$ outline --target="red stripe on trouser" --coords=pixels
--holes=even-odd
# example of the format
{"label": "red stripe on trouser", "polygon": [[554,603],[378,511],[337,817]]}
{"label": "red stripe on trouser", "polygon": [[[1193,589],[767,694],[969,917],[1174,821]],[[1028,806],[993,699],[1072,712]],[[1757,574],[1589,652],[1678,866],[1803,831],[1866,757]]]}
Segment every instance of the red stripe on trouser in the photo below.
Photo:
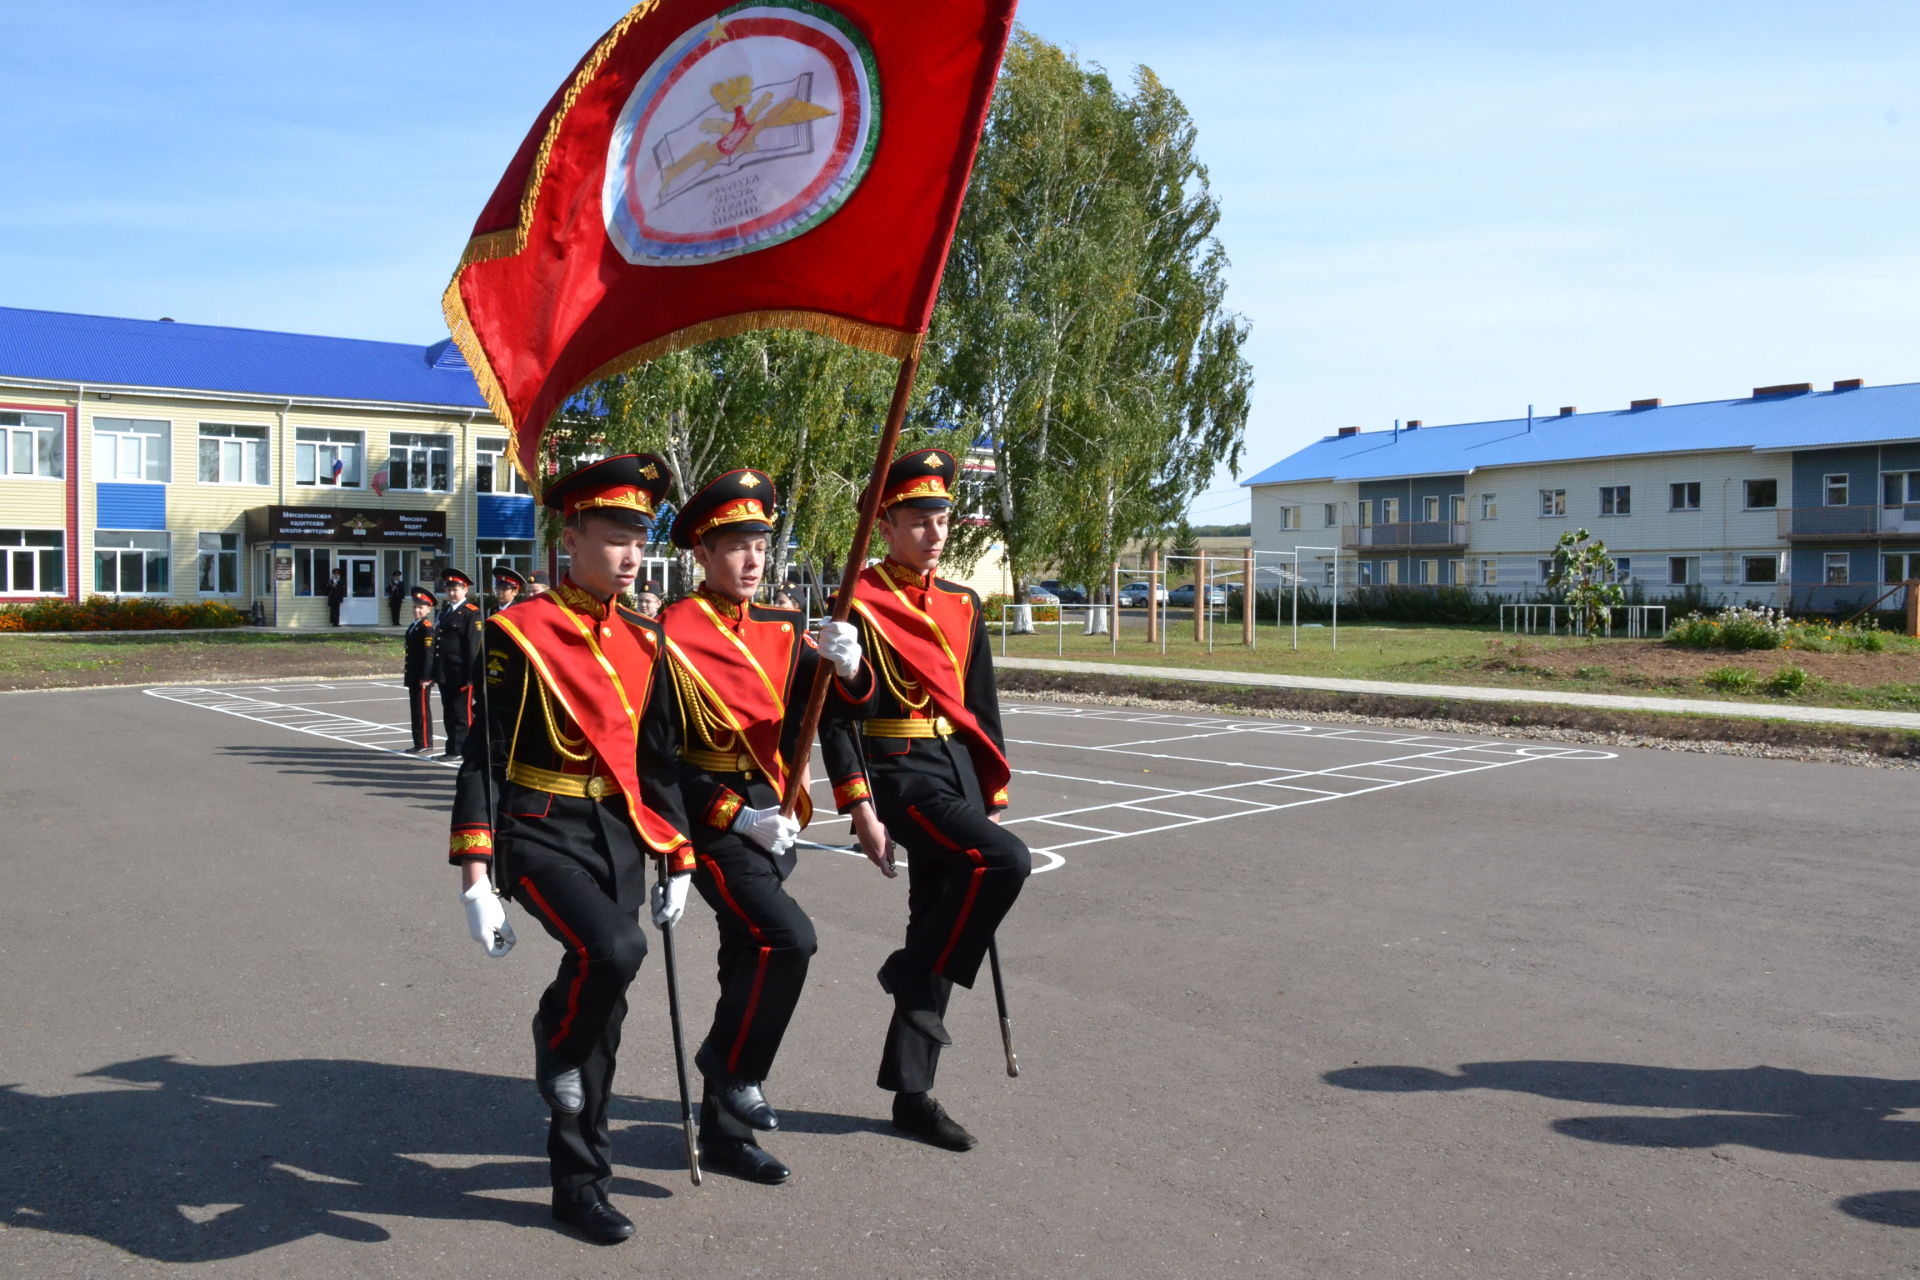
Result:
{"label": "red stripe on trouser", "polygon": [[428,686],[421,685],[416,688],[416,693],[419,700],[419,721],[421,725],[423,741],[419,744],[423,747],[432,746],[432,737],[431,728],[432,722]]}
{"label": "red stripe on trouser", "polygon": [[927,833],[948,850],[963,854],[975,863],[975,868],[970,876],[967,891],[949,938],[932,966],[933,972],[941,972],[955,947],[970,915],[985,870],[984,859],[977,848],[964,848],[933,827],[916,806],[909,806],[908,812]]}
{"label": "red stripe on trouser", "polygon": [[762,946],[759,950],[759,958],[747,1005],[735,1042],[731,1048],[727,1063],[727,1071],[733,1072],[743,1051],[762,990],[771,951],[770,947]]}
{"label": "red stripe on trouser", "polygon": [[473,685],[464,686],[464,691],[466,695],[465,726],[469,728],[473,725]]}
{"label": "red stripe on trouser", "polygon": [[523,877],[519,883],[539,911],[565,938],[569,946],[579,956],[579,967],[568,993],[567,1009],[559,1029],[549,1038],[548,1047],[555,1050],[565,1038],[578,1011],[579,997],[589,966],[587,948],[551,907],[528,878]]}

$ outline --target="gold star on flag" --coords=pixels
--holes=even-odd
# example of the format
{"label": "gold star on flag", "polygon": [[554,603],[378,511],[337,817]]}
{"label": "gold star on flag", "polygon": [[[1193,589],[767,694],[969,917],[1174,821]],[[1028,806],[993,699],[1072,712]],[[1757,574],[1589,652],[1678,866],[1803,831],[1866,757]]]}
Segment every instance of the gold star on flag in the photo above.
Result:
{"label": "gold star on flag", "polygon": [[730,38],[724,19],[717,19],[706,37],[708,44],[717,45],[724,42]]}

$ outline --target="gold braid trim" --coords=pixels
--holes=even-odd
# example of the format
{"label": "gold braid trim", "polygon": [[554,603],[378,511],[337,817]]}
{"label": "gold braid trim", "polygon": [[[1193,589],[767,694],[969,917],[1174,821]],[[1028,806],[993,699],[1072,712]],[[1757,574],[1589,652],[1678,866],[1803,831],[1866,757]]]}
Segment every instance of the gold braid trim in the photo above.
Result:
{"label": "gold braid trim", "polygon": [[[899,669],[891,646],[880,640],[867,650],[868,656],[873,659],[890,694],[911,712],[924,709],[931,700],[931,693],[919,682],[905,676]],[[917,692],[919,696],[917,700],[912,695]]]}
{"label": "gold braid trim", "polygon": [[465,854],[491,854],[493,849],[493,837],[490,831],[481,830],[450,836],[449,857],[458,857]]}
{"label": "gold braid trim", "polygon": [[737,739],[730,724],[711,704],[700,682],[687,670],[677,657],[669,654],[668,666],[673,678],[681,707],[683,731],[690,742],[695,739],[706,749],[719,752],[734,752],[737,748]]}

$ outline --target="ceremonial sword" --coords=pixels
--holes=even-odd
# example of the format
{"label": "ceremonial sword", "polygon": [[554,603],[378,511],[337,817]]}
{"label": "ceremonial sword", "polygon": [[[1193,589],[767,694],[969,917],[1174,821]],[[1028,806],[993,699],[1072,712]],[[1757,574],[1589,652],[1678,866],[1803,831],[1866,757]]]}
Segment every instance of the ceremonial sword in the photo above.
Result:
{"label": "ceremonial sword", "polygon": [[[700,1151],[697,1139],[686,1064],[674,940],[674,924],[668,923],[661,926],[675,1064],[680,1095],[686,1153],[691,1180],[694,1186],[701,1185]],[[665,858],[659,860],[658,888],[664,905],[667,892],[668,875]]]}

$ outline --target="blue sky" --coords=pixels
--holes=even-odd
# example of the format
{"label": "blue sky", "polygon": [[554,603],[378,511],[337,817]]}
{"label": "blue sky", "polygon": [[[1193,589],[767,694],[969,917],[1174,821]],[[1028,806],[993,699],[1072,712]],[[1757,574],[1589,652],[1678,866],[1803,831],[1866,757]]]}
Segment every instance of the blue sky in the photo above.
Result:
{"label": "blue sky", "polygon": [[[1861,376],[1874,383],[1920,381],[1915,305],[1920,259],[1920,4],[1838,0],[1827,3],[1457,3],[1026,0],[1022,21],[1119,73],[1144,61],[1188,101],[1225,216],[1220,233],[1233,262],[1229,302],[1252,321],[1256,385],[1243,476],[1341,425],[1468,421],[1569,404],[1593,410],[1652,395],[1674,402],[1739,395],[1758,384]],[[10,53],[0,109],[0,304],[423,342],[443,335],[436,301],[475,215],[541,103],[622,5],[589,1],[418,3],[68,2],[5,7],[0,42]],[[1225,474],[1193,506],[1195,521],[1244,519],[1245,496]]]}

